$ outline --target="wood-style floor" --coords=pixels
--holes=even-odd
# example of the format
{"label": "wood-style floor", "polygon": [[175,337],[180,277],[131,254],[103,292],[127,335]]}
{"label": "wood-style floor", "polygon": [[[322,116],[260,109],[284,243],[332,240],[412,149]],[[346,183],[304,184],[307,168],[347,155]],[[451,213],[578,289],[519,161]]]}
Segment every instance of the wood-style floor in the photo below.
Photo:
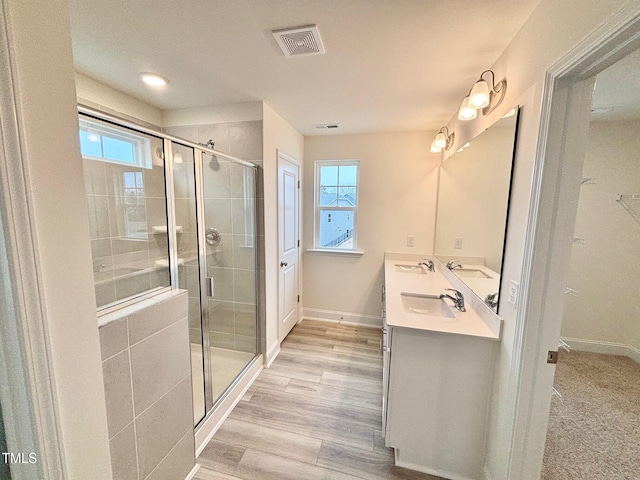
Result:
{"label": "wood-style floor", "polygon": [[280,353],[270,368],[263,371],[197,459],[201,466],[195,480],[305,480],[328,479],[435,480],[439,478],[394,466],[393,450],[385,448],[381,430],[382,361],[379,330],[312,321],[302,321],[292,331],[282,344]]}

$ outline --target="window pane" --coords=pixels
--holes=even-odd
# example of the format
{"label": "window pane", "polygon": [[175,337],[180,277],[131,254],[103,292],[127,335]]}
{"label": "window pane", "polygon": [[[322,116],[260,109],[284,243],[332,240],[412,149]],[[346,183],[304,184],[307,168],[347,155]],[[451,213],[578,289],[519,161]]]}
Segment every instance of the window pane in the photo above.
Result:
{"label": "window pane", "polygon": [[357,176],[357,166],[354,165],[350,166],[339,166],[339,186],[356,186]]}
{"label": "window pane", "polygon": [[356,192],[356,187],[340,187],[338,190],[337,202],[335,206],[348,206],[346,207],[356,206],[356,201],[357,197]]}
{"label": "window pane", "polygon": [[338,166],[321,166],[320,169],[320,186],[338,186]]}
{"label": "window pane", "polygon": [[104,136],[102,138],[104,152],[103,153],[104,158],[112,159],[128,163],[134,163],[135,159],[134,154],[134,149],[132,143]]}
{"label": "window pane", "polygon": [[102,151],[100,139],[99,135],[84,130],[80,130],[80,137],[81,151],[82,155],[96,157],[102,157]]}
{"label": "window pane", "polygon": [[354,212],[350,211],[320,210],[320,247],[325,248],[353,248],[352,240],[353,228]]}
{"label": "window pane", "polygon": [[336,206],[337,202],[337,187],[321,187],[320,190],[319,206]]}

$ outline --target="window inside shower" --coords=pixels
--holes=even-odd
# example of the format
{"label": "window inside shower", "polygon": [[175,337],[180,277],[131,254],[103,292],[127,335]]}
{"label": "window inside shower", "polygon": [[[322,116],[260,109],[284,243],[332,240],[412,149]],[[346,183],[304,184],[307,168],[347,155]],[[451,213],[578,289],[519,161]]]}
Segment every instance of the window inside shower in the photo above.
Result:
{"label": "window inside shower", "polygon": [[81,115],[79,136],[84,169],[86,199],[88,209],[96,300],[99,308],[106,308],[147,293],[170,286],[167,222],[167,202],[165,186],[165,170],[163,142],[161,138],[98,119]]}

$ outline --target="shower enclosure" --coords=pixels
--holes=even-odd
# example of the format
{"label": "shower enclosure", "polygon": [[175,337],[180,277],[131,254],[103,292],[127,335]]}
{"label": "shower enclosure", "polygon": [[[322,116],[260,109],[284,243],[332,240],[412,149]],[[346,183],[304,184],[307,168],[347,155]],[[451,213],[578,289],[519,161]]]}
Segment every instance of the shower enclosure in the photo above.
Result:
{"label": "shower enclosure", "polygon": [[189,290],[189,315],[194,397],[194,422],[200,422],[258,352],[256,257],[256,167],[227,156],[206,151],[173,141],[171,147],[173,154],[173,187],[175,198],[175,219],[177,242],[178,285]]}
{"label": "shower enclosure", "polygon": [[259,353],[256,193],[257,167],[253,164],[195,143],[133,124],[85,107],[80,107],[80,135],[89,212],[96,293],[99,310],[108,311],[146,295],[169,288],[188,289],[192,377],[195,426],[203,421]]}

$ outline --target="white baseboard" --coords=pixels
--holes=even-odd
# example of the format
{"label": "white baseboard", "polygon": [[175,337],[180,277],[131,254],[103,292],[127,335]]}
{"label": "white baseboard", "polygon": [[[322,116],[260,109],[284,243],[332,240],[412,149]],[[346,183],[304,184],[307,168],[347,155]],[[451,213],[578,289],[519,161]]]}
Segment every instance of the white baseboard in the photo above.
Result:
{"label": "white baseboard", "polygon": [[264,361],[266,369],[267,368],[269,368],[280,352],[280,343],[277,341],[272,344],[272,345],[268,350],[265,356],[265,361]]}
{"label": "white baseboard", "polygon": [[309,308],[304,307],[302,311],[302,315],[304,319],[330,322],[348,325],[353,325],[378,328],[382,328],[382,317],[355,313]]}
{"label": "white baseboard", "polygon": [[196,464],[190,472],[185,478],[185,480],[192,480],[195,476],[195,475],[200,468],[201,466],[198,464]]}
{"label": "white baseboard", "polygon": [[640,350],[632,345],[583,339],[563,337],[562,339],[567,343],[572,350],[596,353],[629,357],[631,359],[640,364]]}
{"label": "white baseboard", "polygon": [[262,358],[258,358],[232,388],[213,412],[197,430],[195,433],[196,457],[197,458],[237,404],[242,398],[264,367]]}

